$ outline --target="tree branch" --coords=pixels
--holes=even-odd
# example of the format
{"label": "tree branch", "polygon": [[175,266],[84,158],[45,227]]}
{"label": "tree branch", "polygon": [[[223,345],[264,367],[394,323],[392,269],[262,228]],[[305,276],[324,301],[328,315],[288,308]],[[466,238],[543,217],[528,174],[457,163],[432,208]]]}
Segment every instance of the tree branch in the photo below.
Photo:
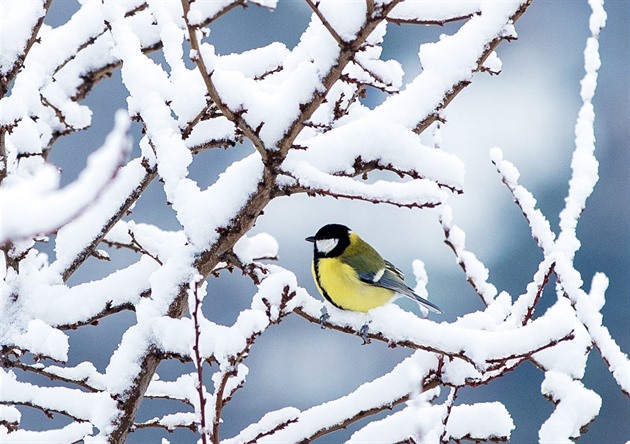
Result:
{"label": "tree branch", "polygon": [[340,36],[325,17],[322,13],[318,7],[319,1],[315,5],[312,0],[304,0],[317,16],[333,38],[342,50],[346,43]]}
{"label": "tree branch", "polygon": [[224,103],[212,79],[212,73],[208,70],[202,55],[199,41],[196,32],[198,28],[191,25],[188,18],[190,10],[190,0],[181,0],[191,49],[196,53],[193,59],[204,82],[209,96],[224,116],[235,124],[252,143],[261,156],[265,163],[268,156],[265,145],[259,135],[259,129],[252,128],[242,117],[243,111],[232,111],[228,105]]}
{"label": "tree branch", "polygon": [[[45,0],[43,7],[44,11],[43,15],[39,17],[32,30],[29,38],[26,43],[24,50],[20,53],[17,56],[12,67],[8,70],[6,74],[0,74],[0,98],[4,97],[8,91],[9,86],[19,71],[22,67],[25,60],[33,45],[37,42],[39,31],[49,10],[52,0]],[[8,36],[4,36],[3,38],[8,38]]]}
{"label": "tree branch", "polygon": [[[431,115],[428,116],[417,124],[414,130],[417,134],[421,134],[425,130],[433,123],[440,120],[439,114],[441,110],[446,108],[457,95],[470,84],[470,81],[466,80],[458,83],[447,93],[442,102],[434,111]],[[502,41],[508,38],[504,36],[495,37],[486,48],[477,62],[477,70],[482,70],[486,60]],[[532,0],[526,0],[511,18],[512,23],[516,22],[524,13],[532,2]]]}

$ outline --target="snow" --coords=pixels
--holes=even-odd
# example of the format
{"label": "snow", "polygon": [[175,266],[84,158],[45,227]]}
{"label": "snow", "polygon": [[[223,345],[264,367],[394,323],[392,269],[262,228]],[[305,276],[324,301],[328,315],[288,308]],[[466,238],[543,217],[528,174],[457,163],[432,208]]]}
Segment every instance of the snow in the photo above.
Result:
{"label": "snow", "polygon": [[25,382],[17,381],[15,374],[11,371],[0,370],[0,383],[3,389],[3,401],[16,404],[31,403],[53,411],[66,412],[73,417],[85,421],[90,421],[89,432],[95,426],[102,430],[108,427],[111,421],[116,415],[116,403],[106,392],[88,393],[80,390],[63,387],[41,387]]}
{"label": "snow", "polygon": [[134,241],[153,257],[160,258],[162,262],[168,258],[175,252],[184,247],[187,241],[186,237],[182,231],[168,231],[162,230],[155,226],[150,224],[138,223],[131,221],[119,221],[106,236],[105,239],[109,241],[125,245],[131,245]]}
{"label": "snow", "polygon": [[196,375],[188,374],[183,374],[174,381],[165,381],[157,379],[153,379],[150,383],[147,389],[147,396],[152,397],[167,397],[178,400],[191,400],[198,396],[195,389],[196,381]]}
{"label": "snow", "polygon": [[536,208],[537,201],[532,194],[526,189],[518,184],[520,174],[517,168],[510,162],[503,159],[503,154],[500,148],[496,147],[490,150],[491,158],[503,180],[510,190],[529,223],[533,237],[537,242],[539,247],[546,253],[550,253],[553,247],[555,240],[555,235],[552,230],[548,221],[539,209]]}
{"label": "snow", "polygon": [[[305,163],[326,173],[332,174],[340,172],[352,175],[356,158],[366,163],[376,161],[383,165],[391,165],[397,169],[427,178],[453,188],[459,189],[463,186],[464,174],[464,166],[460,159],[449,153],[423,145],[417,135],[400,124],[377,120],[370,117],[366,117],[346,124],[314,138],[299,141],[300,145],[307,146],[308,150],[291,151],[283,164],[284,169],[301,179],[300,171],[295,171]],[[331,178],[331,189],[334,183]]]}
{"label": "snow", "polygon": [[19,424],[21,418],[21,414],[19,410],[15,407],[2,404],[0,407],[0,422],[12,423]]}
{"label": "snow", "polygon": [[367,7],[365,2],[339,2],[335,0],[320,0],[316,5],[326,20],[344,42],[348,42],[353,40],[363,24],[367,13]]}
{"label": "snow", "polygon": [[25,3],[18,0],[2,2],[3,13],[0,19],[0,28],[5,36],[11,36],[10,39],[3,38],[2,50],[0,54],[0,72],[3,76],[7,74],[13,66],[16,61],[24,52],[27,42],[31,35],[31,31],[40,17],[45,14],[44,6],[44,0],[34,1]]}
{"label": "snow", "polygon": [[156,422],[164,426],[170,431],[175,430],[179,426],[187,426],[196,423],[198,419],[197,414],[193,412],[180,412],[176,413],[164,415],[162,418],[152,418],[146,422]]}
{"label": "snow", "polygon": [[285,59],[289,56],[290,52],[284,43],[274,42],[269,45],[238,53],[223,55],[219,56],[215,61],[215,69],[227,71],[235,71],[241,73],[244,77],[254,79],[259,78],[282,67]]}
{"label": "snow", "polygon": [[[200,331],[200,355],[205,358],[215,358],[223,368],[229,368],[233,358],[244,350],[249,340],[265,330],[271,322],[277,320],[279,313],[275,311],[267,313],[268,307],[265,303],[271,304],[275,307],[279,306],[281,296],[285,287],[295,288],[295,277],[290,273],[279,272],[270,275],[263,280],[253,300],[251,309],[241,311],[235,323],[231,326],[223,326],[204,319],[199,323]],[[153,321],[151,328],[151,341],[161,350],[187,356],[191,354],[194,337],[193,321],[189,318],[175,319],[168,317],[162,317]]]}
{"label": "snow", "polygon": [[433,0],[415,0],[410,2],[402,2],[395,6],[390,16],[391,18],[411,21],[415,20],[430,21],[443,21],[454,18],[463,17],[472,14],[479,13],[483,2],[480,0],[466,0],[442,2],[436,2]]}
{"label": "snow", "polygon": [[351,178],[331,175],[320,171],[307,162],[302,161],[293,165],[291,171],[298,179],[299,186],[305,187],[314,193],[324,193],[336,196],[376,201],[382,201],[396,205],[413,207],[436,206],[446,200],[447,193],[439,188],[434,182],[427,180],[418,180],[403,182],[393,182],[380,180],[370,184],[357,181]]}
{"label": "snow", "polygon": [[[90,362],[85,361],[73,367],[49,366],[45,367],[46,372],[52,374],[74,381],[82,381],[96,389],[104,389],[104,376],[98,372],[94,365]],[[44,369],[43,365],[34,364],[38,366]]]}
{"label": "snow", "polygon": [[414,399],[412,403],[402,410],[394,413],[381,420],[372,421],[364,427],[353,434],[347,442],[357,444],[396,442],[404,442],[411,437],[418,442],[437,442],[439,435],[439,429],[442,424],[443,407],[434,405],[427,402],[417,402],[418,398],[422,398],[424,394]]}
{"label": "snow", "polygon": [[[217,240],[219,235],[216,229],[229,226],[231,220],[247,202],[249,198],[257,189],[262,178],[263,169],[259,153],[254,153],[231,165],[222,173],[214,184],[202,191],[181,189],[177,194],[181,198],[174,201],[173,205],[177,212],[178,219],[181,223],[188,238],[199,251],[204,250],[210,244]],[[219,207],[216,202],[223,202]]]}
{"label": "snow", "polygon": [[423,70],[421,74],[408,84],[406,89],[399,94],[387,98],[384,103],[376,108],[372,116],[375,122],[387,121],[396,122],[408,128],[413,128],[426,117],[434,113],[438,109],[446,93],[452,90],[455,85],[471,80],[477,68],[477,63],[486,45],[497,35],[502,34],[511,16],[523,2],[517,1],[483,3],[480,13],[464,23],[456,34],[445,37],[438,42],[421,45],[419,55]]}
{"label": "snow", "polygon": [[77,180],[62,189],[55,189],[58,179],[51,168],[42,168],[32,180],[15,183],[0,189],[0,199],[3,203],[3,222],[0,233],[0,242],[28,237],[42,233],[51,232],[68,222],[92,203],[116,174],[126,158],[131,148],[127,133],[129,123],[125,113],[117,113],[115,127],[102,147],[89,156],[86,169],[82,171]]}
{"label": "snow", "polygon": [[266,413],[258,422],[250,425],[243,429],[239,434],[232,438],[226,439],[222,441],[225,444],[235,444],[255,441],[258,436],[269,431],[274,429],[282,424],[293,421],[298,417],[300,412],[297,408],[291,407],[287,407],[279,410]]}
{"label": "snow", "polygon": [[[478,403],[470,405],[465,404],[454,406],[448,419],[446,427],[448,433],[452,439],[457,440],[466,438],[471,439],[489,440],[494,437],[503,438],[509,440],[511,431],[514,430],[515,426],[509,413],[503,404],[499,402],[490,402],[486,403]],[[487,418],[492,418],[492,421],[488,421]]]}
{"label": "snow", "polygon": [[250,237],[246,235],[241,238],[233,247],[234,252],[245,265],[253,262],[262,258],[276,258],[278,254],[279,245],[276,239],[268,233],[260,233]]}
{"label": "snow", "polygon": [[[223,397],[229,397],[245,380],[250,370],[239,360],[258,336],[297,307],[317,320],[324,304],[308,295],[292,271],[255,262],[278,256],[279,244],[270,234],[243,235],[231,250],[261,279],[249,308],[241,311],[233,325],[222,325],[204,318],[171,318],[174,299],[202,280],[198,268],[200,254],[213,251],[222,230],[231,228],[256,192],[276,192],[262,189],[264,168],[258,151],[229,166],[213,184],[204,189],[188,175],[194,149],[236,143],[247,125],[266,149],[276,150],[302,110],[317,93],[328,95],[294,143],[305,149],[291,150],[281,165],[275,185],[315,193],[408,206],[441,206],[438,216],[459,263],[488,308],[464,315],[452,322],[433,322],[389,304],[362,315],[329,307],[330,323],[358,330],[365,325],[393,345],[403,343],[416,351],[388,374],[364,384],[346,396],[301,411],[292,406],[269,413],[227,442],[295,442],[369,410],[383,410],[404,402],[402,409],[355,432],[349,442],[398,442],[413,436],[431,442],[441,439],[509,439],[515,424],[501,402],[454,405],[455,391],[440,405],[437,389],[418,394],[422,381],[441,369],[441,382],[455,386],[485,382],[529,357],[546,372],[541,391],[558,405],[539,431],[541,442],[569,441],[600,412],[601,398],[582,383],[591,346],[597,347],[622,391],[629,393],[630,362],[604,326],[602,314],[609,279],[600,273],[593,276],[589,295],[572,260],[580,245],[576,232],[579,217],[598,179],[592,102],[601,63],[597,36],[607,17],[600,1],[592,0],[591,33],[584,52],[585,75],[581,85],[582,106],[576,125],[570,189],[561,218],[558,240],[532,194],[518,183],[520,174],[497,147],[490,150],[491,159],[525,215],[544,257],[525,291],[514,300],[489,282],[489,270],[466,246],[466,233],[454,223],[448,200],[464,188],[464,164],[457,156],[422,143],[415,127],[440,110],[449,92],[476,75],[480,56],[495,37],[516,34],[510,18],[523,2],[437,2],[422,0],[396,5],[390,19],[446,21],[472,15],[456,33],[418,48],[423,72],[406,86],[400,62],[380,59],[387,23],[379,24],[344,72],[344,76],[395,92],[372,110],[360,103],[348,104],[357,86],[343,79],[324,91],[323,81],[343,50],[316,14],[294,49],[278,42],[237,54],[220,54],[206,42],[199,49],[223,103],[242,118],[239,128],[223,116],[196,123],[191,134],[181,133],[194,119],[207,117],[207,86],[197,68],[187,68],[187,34],[179,3],[149,0],[145,9],[125,15],[143,2],[86,2],[66,25],[53,29],[44,25],[8,96],[2,99],[2,123],[13,127],[6,137],[8,175],[0,188],[4,219],[0,240],[14,243],[13,258],[20,257],[18,270],[4,253],[0,256],[2,281],[0,344],[62,362],[68,359],[68,337],[62,329],[87,321],[107,311],[134,308],[137,323],[126,330],[104,373],[87,361],[68,368],[41,361],[30,368],[93,387],[96,392],[60,387],[41,387],[18,381],[14,372],[1,368],[2,402],[33,405],[68,415],[76,421],[60,430],[11,433],[0,425],[0,439],[15,441],[99,442],[107,439],[122,400],[143,370],[142,364],[150,350],[190,357],[198,333],[200,358],[218,361],[208,410],[224,375],[229,375]],[[120,111],[113,131],[76,181],[59,190],[60,172],[40,156],[57,132],[85,128],[92,123],[91,109],[74,101],[85,76],[120,61],[128,98],[128,112],[145,125],[141,157],[129,162],[128,113]],[[170,231],[132,220],[118,221],[106,235],[103,230],[130,198],[154,177],[149,169],[155,167],[182,230]],[[98,280],[68,286],[61,278],[103,233],[105,240],[143,249],[137,261]],[[197,410],[164,415],[155,421],[170,428],[198,422],[197,373],[189,373],[173,381],[151,380],[146,396],[166,397],[192,404]],[[34,22],[43,12],[41,0],[18,7],[18,2],[5,2],[10,12],[0,23],[15,36],[0,56],[0,72],[7,72],[24,47]],[[369,3],[326,0],[316,6],[343,41],[352,40],[363,25]],[[196,25],[218,17],[233,1],[193,2],[187,20]],[[545,280],[554,268],[558,299],[544,314],[529,317]],[[373,164],[404,176],[404,180],[360,180],[362,164]],[[54,263],[34,248],[33,236],[57,231]],[[418,294],[428,298],[428,275],[422,261],[413,262]],[[165,63],[157,63],[144,51],[161,41]],[[8,422],[19,422],[20,410],[0,406],[0,416]],[[493,51],[483,65],[492,72],[501,71],[501,62]],[[205,282],[198,293],[190,291],[190,306],[205,296]],[[252,1],[274,9],[275,0]],[[442,145],[439,131],[433,144]]]}
{"label": "snow", "polygon": [[483,301],[487,306],[491,305],[497,293],[496,287],[488,282],[489,272],[482,262],[471,252],[465,249],[465,234],[462,229],[452,223],[453,215],[452,209],[447,203],[439,209],[439,219],[446,236],[446,241],[450,242],[456,256],[457,262],[465,271],[467,278],[472,284],[481,297]]}
{"label": "snow", "polygon": [[233,142],[235,139],[235,125],[224,117],[220,117],[214,119],[200,122],[196,125],[190,135],[185,141],[187,148],[199,147],[212,142],[217,141],[221,142],[226,141]]}
{"label": "snow", "polygon": [[73,262],[86,246],[90,244],[100,234],[103,227],[124,204],[128,198],[141,184],[147,173],[140,159],[134,159],[121,168],[113,179],[88,208],[71,221],[64,225],[57,233],[55,244],[56,259],[51,265],[51,269],[61,274],[70,267]]}
{"label": "snow", "polygon": [[[368,314],[370,330],[380,332],[392,343],[408,341],[420,348],[438,350],[474,365],[477,369],[482,370],[492,361],[525,355],[563,338],[573,330],[574,323],[571,318],[566,318],[560,310],[551,310],[543,317],[538,318],[521,328],[491,331],[482,331],[475,328],[466,328],[446,323],[437,323],[427,319],[421,319],[414,314],[406,311],[393,304],[372,309]],[[338,310],[333,307],[328,309],[330,315],[329,322],[340,325],[347,325],[359,331],[366,321],[362,314]],[[302,309],[314,318],[320,317],[322,303],[314,300],[302,304]]]}
{"label": "snow", "polygon": [[[61,284],[51,285],[46,282],[25,286],[22,293],[27,302],[32,304],[32,315],[37,317],[54,326],[69,325],[87,320],[97,315],[109,306],[118,307],[126,304],[135,305],[140,301],[140,294],[149,288],[149,277],[157,269],[157,265],[153,259],[145,256],[140,258],[137,262],[125,268],[118,270],[99,280],[84,283],[71,287]],[[67,307],[74,307],[72,311],[68,312]],[[86,294],[91,296],[86,299]],[[47,297],[42,297],[43,293]]]}
{"label": "snow", "polygon": [[541,392],[557,403],[555,410],[551,415],[542,425],[539,431],[539,438],[541,443],[569,443],[581,435],[580,429],[590,423],[599,412],[601,405],[601,397],[594,392],[586,388],[580,381],[574,380],[564,373],[548,371],[541,386]]}
{"label": "snow", "polygon": [[496,74],[500,73],[502,68],[502,62],[499,58],[495,51],[493,51],[484,62],[483,67],[491,73]]}
{"label": "snow", "polygon": [[392,371],[372,381],[365,383],[351,393],[338,399],[321,404],[300,412],[296,422],[291,423],[271,436],[265,436],[259,439],[260,443],[294,442],[299,441],[332,424],[336,424],[361,412],[373,408],[391,405],[391,400],[405,397],[417,390],[418,381],[422,380],[430,369],[436,365],[436,355],[417,350],[415,353],[396,366]]}
{"label": "snow", "polygon": [[92,433],[93,428],[92,424],[85,422],[73,422],[60,429],[54,429],[43,431],[37,431],[19,430],[8,433],[6,428],[0,424],[0,441],[15,444],[31,444],[35,442],[43,442],[47,443],[60,442],[78,442],[85,438]]}

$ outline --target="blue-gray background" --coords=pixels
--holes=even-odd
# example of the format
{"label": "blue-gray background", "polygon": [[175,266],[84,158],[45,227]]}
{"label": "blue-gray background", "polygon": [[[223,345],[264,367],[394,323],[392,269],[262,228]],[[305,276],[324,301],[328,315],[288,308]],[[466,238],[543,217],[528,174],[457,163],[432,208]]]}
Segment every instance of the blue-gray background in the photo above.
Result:
{"label": "blue-gray background", "polygon": [[[514,297],[523,292],[537,268],[542,254],[531,240],[527,226],[489,161],[488,150],[496,144],[522,172],[521,182],[532,191],[555,230],[567,191],[575,120],[580,105],[579,82],[584,73],[582,52],[588,33],[589,8],[586,1],[536,0],[516,25],[519,40],[501,44],[498,51],[504,68],[500,76],[481,75],[448,107],[441,148],[458,154],[467,164],[465,194],[452,200],[456,223],[467,231],[467,245],[490,268],[490,281]],[[588,290],[593,273],[603,270],[611,280],[603,310],[605,324],[624,352],[630,351],[630,225],[629,92],[629,2],[621,0],[607,2],[608,22],[600,38],[602,65],[595,99],[597,150],[601,178],[578,225],[578,235],[582,243],[575,262]],[[246,385],[225,408],[222,437],[232,436],[270,410],[292,405],[304,409],[342,395],[386,372],[411,352],[376,343],[362,347],[360,339],[324,330],[293,315],[261,337],[246,362],[250,370]],[[411,260],[422,258],[428,271],[430,297],[447,312],[440,320],[449,320],[482,307],[445,245],[435,213],[302,196],[275,200],[259,220],[253,232],[268,231],[280,241],[280,265],[292,270],[314,296],[316,291],[310,277],[310,245],[302,240],[327,222],[340,222],[351,226],[412,278]],[[310,12],[301,0],[280,1],[276,12],[257,7],[236,10],[214,23],[209,40],[223,54],[254,48],[278,40],[293,48],[310,19]],[[516,424],[511,442],[536,442],[538,428],[554,407],[539,394],[543,373],[527,362],[513,372],[487,386],[461,390],[459,402],[504,401]],[[126,95],[118,72],[98,85],[85,101],[94,111],[93,127],[57,142],[50,160],[63,169],[63,183],[71,182],[85,165],[85,157],[101,144],[113,124],[113,110],[126,107]],[[590,356],[584,383],[603,397],[602,411],[580,442],[621,442],[630,438],[630,403],[621,393],[596,350]],[[133,320],[133,313],[124,313],[71,334],[70,365],[89,359],[103,372],[125,329]],[[245,278],[224,272],[219,279],[211,278],[204,311],[210,319],[229,325],[242,309],[248,307],[255,288]],[[388,26],[383,56],[401,61],[409,78],[421,70],[417,52],[420,43],[436,40],[441,33],[453,33],[461,24],[442,27]],[[168,229],[180,228],[156,180],[137,203],[132,218]],[[189,171],[202,187],[210,185],[227,164],[252,152],[249,146],[239,146],[227,151],[217,150],[199,154]],[[72,279],[71,284],[96,279],[134,259],[122,251],[109,251],[115,261],[105,264],[90,259]],[[74,0],[55,0],[45,22],[55,27],[65,22],[79,6]],[[145,401],[138,420],[145,420],[180,408],[172,401]],[[163,379],[171,379],[192,368],[177,362],[164,362],[157,371]],[[23,424],[41,429],[49,427],[38,412],[23,411]],[[128,442],[157,442],[163,431],[143,431],[131,435]],[[195,442],[196,436],[186,430],[166,436],[172,442]],[[364,422],[320,442],[340,442]],[[550,284],[540,308],[551,305],[555,297]],[[383,97],[371,91],[365,103],[373,107]],[[41,248],[53,255],[50,245]]]}

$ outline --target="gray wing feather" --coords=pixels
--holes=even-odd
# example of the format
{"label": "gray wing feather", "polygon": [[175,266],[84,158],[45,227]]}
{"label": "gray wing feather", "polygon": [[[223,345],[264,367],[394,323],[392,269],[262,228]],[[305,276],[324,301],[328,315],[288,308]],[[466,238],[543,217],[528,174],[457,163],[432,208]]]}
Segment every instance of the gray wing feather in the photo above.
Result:
{"label": "gray wing feather", "polygon": [[392,290],[421,304],[432,311],[442,314],[442,310],[434,304],[418,295],[408,286],[404,283],[404,276],[401,271],[391,264],[390,262],[386,261],[386,268],[380,279],[375,281],[376,273],[370,272],[359,273],[359,279],[364,282],[373,285]]}

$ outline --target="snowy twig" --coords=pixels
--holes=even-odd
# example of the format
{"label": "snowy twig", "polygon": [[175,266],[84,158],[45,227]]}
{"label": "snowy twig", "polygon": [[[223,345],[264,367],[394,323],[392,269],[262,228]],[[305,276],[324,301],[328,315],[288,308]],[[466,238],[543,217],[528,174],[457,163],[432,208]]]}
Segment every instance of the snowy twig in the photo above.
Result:
{"label": "snowy twig", "polygon": [[[447,107],[456,96],[470,84],[470,80],[463,80],[455,84],[451,89],[447,91],[439,105],[435,108],[434,112],[422,120],[415,126],[414,130],[417,134],[421,134],[425,130],[432,124],[440,119],[440,112]],[[477,70],[481,71],[487,58],[490,56],[502,41],[508,39],[508,36],[500,35],[490,41],[486,46],[482,54],[477,61]],[[533,0],[528,0],[523,2],[516,12],[510,18],[510,23],[515,23],[524,13]]]}
{"label": "snowy twig", "polygon": [[315,3],[311,0],[304,0],[317,16],[333,38],[342,49],[347,43],[341,37],[330,23],[323,14],[319,8],[319,0]]}
{"label": "snowy twig", "polygon": [[630,381],[628,377],[630,374],[630,360],[611,336],[608,330],[602,323],[603,316],[594,306],[588,295],[582,290],[572,291],[563,285],[561,270],[558,276],[558,284],[564,291],[564,296],[570,300],[579,320],[585,328],[588,333],[593,344],[599,351],[610,372],[619,386],[624,395],[630,398]]}
{"label": "snowy twig", "polygon": [[[555,269],[555,262],[549,263],[549,260],[543,261],[532,282],[528,285],[526,294],[523,295],[524,299],[519,298],[515,303],[511,316],[517,314],[521,314],[521,326],[531,321],[536,307],[549,280]],[[527,308],[524,314],[518,309],[522,302],[522,301],[526,303]]]}
{"label": "snowy twig", "polygon": [[[309,442],[338,430],[344,429],[355,422],[381,412],[393,409],[397,405],[408,401],[420,393],[433,389],[440,384],[439,370],[440,366],[439,361],[432,355],[419,351],[401,363],[388,374],[362,385],[350,394],[324,404],[312,407],[298,414],[292,413],[291,417],[298,419],[272,435],[261,439],[261,443],[288,442]],[[320,418],[327,418],[323,423]]]}
{"label": "snowy twig", "polygon": [[224,4],[219,10],[215,10],[213,15],[200,19],[202,20],[198,23],[194,25],[200,28],[208,26],[215,21],[239,6],[243,8],[247,8],[247,4],[246,0],[235,0]]}
{"label": "snowy twig", "polygon": [[502,151],[498,148],[492,148],[491,153],[492,163],[495,165],[503,183],[505,184],[512,194],[514,201],[521,210],[531,229],[531,233],[533,238],[544,253],[549,254],[555,240],[555,236],[546,217],[536,206],[536,200],[530,192],[524,187],[518,184],[518,179],[520,174],[517,168],[511,162],[504,160]]}
{"label": "snowy twig", "polygon": [[[243,386],[244,378],[239,381],[228,390],[228,385],[231,379],[238,377],[238,366],[248,355],[257,338],[261,335],[262,332],[253,332],[247,339],[245,343],[245,347],[235,354],[230,357],[228,366],[219,373],[218,383],[215,383],[215,390],[214,397],[215,405],[211,436],[214,444],[220,442],[219,428],[222,421],[221,414],[226,403],[230,401],[235,392]],[[280,303],[278,307],[278,316],[274,317],[269,301],[264,298],[262,302],[267,306],[266,314],[271,325],[279,323],[290,313],[286,309],[286,305],[295,295],[288,286],[285,286],[280,297]]]}
{"label": "snowy twig", "polygon": [[262,260],[276,260],[279,258],[270,256],[253,258],[251,263],[245,263],[232,251],[223,254],[223,260],[226,264],[226,265],[213,269],[213,274],[217,275],[220,270],[226,269],[231,272],[235,267],[241,270],[243,274],[248,276],[253,282],[256,285],[260,284],[261,280],[261,276],[267,275],[270,271],[264,266],[258,262]]}
{"label": "snowy twig", "polygon": [[[411,169],[402,169],[397,167],[391,163],[385,163],[380,159],[365,161],[359,155],[355,160],[352,167],[353,171],[352,177],[362,176],[363,179],[367,179],[367,174],[375,170],[382,171],[389,171],[394,173],[401,177],[409,177],[413,179],[426,179],[426,177],[415,170]],[[447,189],[455,194],[462,194],[463,190],[450,184],[435,181],[438,187]],[[340,172],[335,174],[343,177],[343,173]]]}
{"label": "snowy twig", "polygon": [[430,25],[443,26],[449,23],[465,20],[469,19],[477,13],[471,13],[466,15],[456,16],[450,17],[442,19],[433,19],[411,18],[406,18],[388,17],[387,20],[390,24],[391,23],[398,25],[410,24],[411,25],[421,25],[425,26]]}
{"label": "snowy twig", "polygon": [[[385,192],[377,186],[356,181],[346,176],[332,175],[312,170],[308,173],[314,172],[315,183],[309,184],[310,178],[304,179],[291,172],[283,171],[284,175],[293,179],[293,184],[284,184],[276,187],[276,195],[289,195],[301,193],[305,193],[310,196],[324,196],[369,202],[376,204],[381,203],[407,208],[433,208],[443,204],[439,197],[429,191],[429,186],[433,187],[435,182],[420,179],[413,182],[395,183],[388,183],[392,187],[396,187],[396,192]],[[417,189],[422,185],[428,185],[420,191]],[[421,196],[418,194],[426,194]]]}
{"label": "snowy twig", "polygon": [[38,364],[34,365],[25,364],[17,360],[13,360],[6,358],[4,355],[0,357],[0,366],[7,368],[15,368],[42,376],[54,381],[62,382],[79,386],[91,392],[99,392],[103,387],[96,388],[93,384],[90,384],[90,378],[86,377],[79,379],[64,376],[57,371],[51,370]]}
{"label": "snowy twig", "polygon": [[122,304],[114,305],[108,302],[101,311],[80,321],[70,324],[64,324],[56,326],[59,330],[75,330],[82,326],[91,325],[96,326],[99,322],[99,321],[108,316],[125,311],[135,311],[135,306],[131,303],[127,302]]}
{"label": "snowy twig", "polygon": [[197,31],[198,27],[191,25],[188,17],[191,5],[189,0],[181,0],[191,49],[196,53],[192,60],[196,65],[205,84],[209,96],[217,107],[226,118],[235,124],[252,143],[261,156],[263,160],[267,160],[268,154],[265,145],[259,135],[259,130],[251,127],[242,116],[244,110],[231,110],[228,105],[224,103],[212,79],[212,71],[208,69],[202,55],[201,47],[197,35]]}
{"label": "snowy twig", "polygon": [[225,390],[228,383],[231,377],[235,375],[234,371],[224,371],[221,376],[219,384],[214,396],[215,400],[215,410],[214,417],[212,423],[212,432],[211,436],[213,440],[213,443],[217,444],[220,442],[219,435],[219,427],[222,420],[221,416],[222,410],[226,400],[225,394]]}
{"label": "snowy twig", "polygon": [[422,344],[416,343],[410,340],[393,340],[379,332],[369,330],[367,333],[358,329],[343,325],[339,325],[312,315],[298,307],[294,309],[295,313],[312,323],[317,324],[330,329],[357,336],[363,339],[376,340],[387,343],[392,348],[400,346],[411,349],[422,350],[464,360],[474,366],[476,362],[463,353],[446,353],[436,348]]}
{"label": "snowy twig", "polygon": [[[88,161],[88,165],[76,181],[62,189],[45,192],[34,190],[26,186],[0,190],[6,216],[3,221],[3,229],[0,233],[0,244],[32,237],[42,233],[52,233],[76,218],[86,210],[94,200],[103,194],[105,189],[114,181],[124,163],[131,148],[128,133],[128,120],[122,112],[117,118],[115,126],[104,145],[91,155]],[[27,208],[22,205],[26,198],[31,203]],[[29,220],[29,224],[24,224],[23,220]]]}
{"label": "snowy twig", "polygon": [[508,361],[527,358],[528,359],[533,355],[543,350],[547,349],[552,348],[560,343],[571,340],[575,338],[574,331],[567,332],[567,334],[560,338],[549,341],[549,342],[531,350],[525,353],[518,353],[503,357],[499,358],[492,358],[487,361],[490,364]]}
{"label": "snowy twig", "polygon": [[[29,37],[24,46],[23,50],[19,52],[11,67],[1,72],[0,73],[0,98],[4,97],[8,91],[11,83],[23,65],[24,61],[33,45],[37,42],[39,31],[49,10],[52,0],[40,0],[42,3],[43,14],[39,17],[37,19],[32,29]],[[3,155],[0,161],[6,161]],[[3,178],[0,174],[0,183]]]}
{"label": "snowy twig", "polygon": [[199,122],[208,118],[211,113],[214,113],[216,106],[214,102],[208,101],[205,107],[203,107],[193,119],[188,122],[186,126],[182,130],[182,139],[185,140],[189,137],[192,131]]}
{"label": "snowy twig", "polygon": [[166,430],[170,433],[174,431],[177,428],[185,428],[190,430],[195,433],[199,432],[199,429],[196,424],[194,418],[190,417],[191,415],[174,414],[172,415],[167,415],[162,418],[156,418],[143,422],[134,424],[133,431],[149,428],[162,428]]}
{"label": "snowy twig", "polygon": [[457,395],[458,387],[452,387],[450,392],[445,403],[446,407],[446,410],[442,420],[443,430],[440,436],[440,443],[444,444],[450,442],[450,437],[447,431],[447,426]]}
{"label": "snowy twig", "polygon": [[482,262],[471,252],[465,249],[465,234],[460,228],[452,223],[452,211],[449,205],[444,205],[440,213],[439,218],[445,237],[444,242],[455,254],[457,262],[466,276],[467,280],[486,306],[490,305],[498,293],[496,287],[488,282],[488,271]]}
{"label": "snowy twig", "polygon": [[[194,327],[194,343],[192,349],[192,356],[196,371],[196,379],[195,383],[198,396],[198,415],[199,419],[201,440],[202,444],[207,444],[208,440],[208,431],[205,412],[206,397],[203,380],[203,366],[204,360],[200,352],[200,343],[201,331],[200,320],[203,316],[201,309],[202,302],[201,300],[200,289],[203,284],[202,276],[197,276],[195,280],[190,282],[190,289],[189,287],[190,296],[193,300],[193,307],[192,316]],[[213,435],[214,441],[217,442],[217,436]]]}
{"label": "snowy twig", "polygon": [[84,246],[60,273],[66,282],[72,275],[92,254],[96,248],[115,224],[129,211],[149,185],[157,175],[157,168],[150,166],[142,159],[137,159],[130,162],[126,167],[135,162],[139,162],[145,170],[145,173],[138,182],[134,183],[128,195],[121,199],[121,203],[114,212],[110,214],[108,218],[88,244]]}

